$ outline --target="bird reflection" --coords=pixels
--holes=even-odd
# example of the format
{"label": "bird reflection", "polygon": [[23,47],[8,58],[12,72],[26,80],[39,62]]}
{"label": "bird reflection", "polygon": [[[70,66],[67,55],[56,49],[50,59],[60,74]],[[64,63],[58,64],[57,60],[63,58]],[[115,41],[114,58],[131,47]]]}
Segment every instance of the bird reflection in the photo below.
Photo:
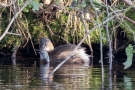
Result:
{"label": "bird reflection", "polygon": [[[50,72],[50,73],[52,68],[51,68],[49,63],[40,63],[40,78],[41,78],[42,82],[44,84],[44,83],[52,82],[53,81],[53,76],[52,76],[48,79],[47,78]],[[49,81],[48,81],[49,80]]]}

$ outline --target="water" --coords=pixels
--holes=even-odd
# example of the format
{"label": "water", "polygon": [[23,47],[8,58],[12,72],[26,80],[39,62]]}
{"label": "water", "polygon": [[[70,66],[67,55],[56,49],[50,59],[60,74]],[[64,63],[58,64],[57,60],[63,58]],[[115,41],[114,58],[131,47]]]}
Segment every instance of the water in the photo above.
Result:
{"label": "water", "polygon": [[48,82],[46,79],[46,78],[50,72],[55,68],[51,65],[40,64],[38,59],[33,59],[23,58],[25,59],[21,59],[17,60],[16,64],[12,64],[10,60],[1,60],[0,65],[0,90],[101,90],[134,90],[135,88],[135,71],[134,67],[127,70],[123,70],[123,68],[124,67],[115,65],[114,70],[111,75],[109,75],[108,66],[104,66],[105,68],[104,77],[103,81],[102,78],[100,65],[96,65],[92,67],[84,65],[85,66],[73,65],[63,65],[60,69],[55,72],[53,76],[52,75]]}

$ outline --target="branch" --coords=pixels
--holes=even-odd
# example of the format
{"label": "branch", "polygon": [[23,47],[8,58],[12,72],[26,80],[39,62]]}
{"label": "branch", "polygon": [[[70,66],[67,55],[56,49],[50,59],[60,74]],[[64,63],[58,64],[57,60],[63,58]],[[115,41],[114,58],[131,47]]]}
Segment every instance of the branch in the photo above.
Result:
{"label": "branch", "polygon": [[134,24],[135,26],[135,21],[125,16],[124,17],[125,19],[130,22]]}
{"label": "branch", "polygon": [[7,27],[3,34],[0,36],[0,41],[3,39],[8,32],[9,29],[13,22],[14,22],[15,18],[17,18],[17,17],[22,10],[33,0],[30,0],[26,2],[25,1],[24,6],[20,9],[21,10],[17,12],[13,17]]}
{"label": "branch", "polygon": [[132,1],[128,0],[123,0],[126,4],[130,6],[133,5]]}
{"label": "branch", "polygon": [[[123,0],[127,5],[132,6],[133,4],[131,0]],[[133,6],[134,11],[135,9],[135,7]]]}
{"label": "branch", "polygon": [[50,76],[54,74],[53,73],[63,65],[68,59],[74,55],[74,53],[77,49],[83,42],[91,32],[92,32],[97,28],[100,26],[100,27],[104,24],[105,24],[109,21],[116,17],[121,16],[121,12],[120,14],[117,14],[105,20],[104,22],[97,25],[94,25],[96,26],[92,28],[89,32],[89,33],[86,34],[84,38],[83,36],[83,38],[77,46],[69,56],[65,59],[52,71],[47,78],[48,80]]}
{"label": "branch", "polygon": [[13,34],[11,35],[21,36],[21,34],[14,33],[8,32],[6,33],[9,34]]}
{"label": "branch", "polygon": [[[112,47],[110,38],[108,24],[109,26],[108,21],[105,26],[107,36],[108,40],[109,50],[109,69],[111,72],[112,68]],[[106,1],[106,6],[107,18],[111,16],[109,14],[108,1],[106,0],[105,3]]]}

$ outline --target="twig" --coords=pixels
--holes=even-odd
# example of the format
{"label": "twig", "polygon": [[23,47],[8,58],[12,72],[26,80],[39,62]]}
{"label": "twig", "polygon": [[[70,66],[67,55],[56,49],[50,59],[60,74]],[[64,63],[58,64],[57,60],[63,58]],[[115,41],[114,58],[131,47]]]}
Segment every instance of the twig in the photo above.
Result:
{"label": "twig", "polygon": [[[124,15],[121,15],[123,18],[132,23],[135,24],[135,21],[129,18],[123,14]],[[109,7],[110,10],[115,14],[117,14],[117,12],[111,9],[113,8]],[[126,11],[124,8],[123,10],[119,10],[122,11]],[[121,18],[117,18],[120,20],[121,20]],[[129,7],[129,8],[130,9],[132,6]],[[119,11],[118,10],[118,12],[119,12]]]}
{"label": "twig", "polygon": [[70,42],[61,36],[62,39],[68,44],[70,44]]}
{"label": "twig", "polygon": [[[112,47],[109,33],[108,27],[108,23],[107,21],[105,28],[106,28],[106,32],[108,40],[109,50],[109,65],[110,63],[109,68],[110,72],[112,69]],[[106,7],[107,17],[108,19],[110,15],[109,14],[108,2],[107,4],[108,1],[106,0]]]}
{"label": "twig", "polygon": [[21,34],[14,33],[8,32],[6,33],[9,34],[13,34],[11,35],[21,36]]}
{"label": "twig", "polygon": [[17,18],[17,17],[22,10],[33,0],[28,0],[30,1],[25,2],[23,6],[20,10],[20,11],[17,12],[13,17],[7,27],[4,32],[0,37],[0,41],[3,39],[8,32],[9,29],[13,22],[14,22],[15,18]]}
{"label": "twig", "polygon": [[98,16],[97,11],[95,6],[91,0],[90,1],[90,2],[94,10],[96,15],[96,19],[98,27],[98,28],[100,35],[100,61],[101,65],[102,77],[102,89],[104,86],[104,68],[103,64],[104,66],[103,59],[103,47],[102,34],[100,26],[99,27]]}
{"label": "twig", "polygon": [[54,35],[54,34],[50,27],[48,23],[46,23],[46,25],[49,30],[51,34],[51,36]]}
{"label": "twig", "polygon": [[134,24],[135,26],[135,21],[125,16],[124,15],[124,19],[125,19],[130,22]]}
{"label": "twig", "polygon": [[126,4],[130,6],[133,5],[132,1],[128,0],[123,0]]}
{"label": "twig", "polygon": [[[132,6],[133,4],[131,0],[123,0],[127,5]],[[133,6],[134,11],[135,10],[135,6]]]}

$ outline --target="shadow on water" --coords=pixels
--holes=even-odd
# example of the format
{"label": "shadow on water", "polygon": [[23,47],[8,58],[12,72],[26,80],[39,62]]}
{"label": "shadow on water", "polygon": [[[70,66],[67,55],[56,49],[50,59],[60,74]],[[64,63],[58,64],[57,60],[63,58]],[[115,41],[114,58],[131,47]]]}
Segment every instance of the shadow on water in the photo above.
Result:
{"label": "shadow on water", "polygon": [[[16,62],[13,63],[12,64],[10,59],[1,60],[0,63],[0,90],[12,89],[13,90],[29,90],[27,89],[34,90],[57,90],[55,89],[62,90],[86,90],[93,89],[100,90],[98,89],[107,90],[131,90],[135,89],[134,85],[135,83],[135,76],[134,67],[130,68],[127,70],[123,70],[123,67],[119,65],[115,65],[114,70],[113,70],[111,75],[109,75],[108,66],[106,65],[103,67],[105,68],[104,75],[104,82],[102,82],[101,70],[101,66],[99,65],[95,65],[92,67],[91,67],[87,65],[64,65],[57,70],[49,80],[49,83],[46,79],[47,75],[57,66],[53,66],[48,64],[44,64],[39,62],[39,59],[33,58],[24,58],[22,59],[17,59]],[[103,87],[103,88],[100,87],[104,86]]]}

